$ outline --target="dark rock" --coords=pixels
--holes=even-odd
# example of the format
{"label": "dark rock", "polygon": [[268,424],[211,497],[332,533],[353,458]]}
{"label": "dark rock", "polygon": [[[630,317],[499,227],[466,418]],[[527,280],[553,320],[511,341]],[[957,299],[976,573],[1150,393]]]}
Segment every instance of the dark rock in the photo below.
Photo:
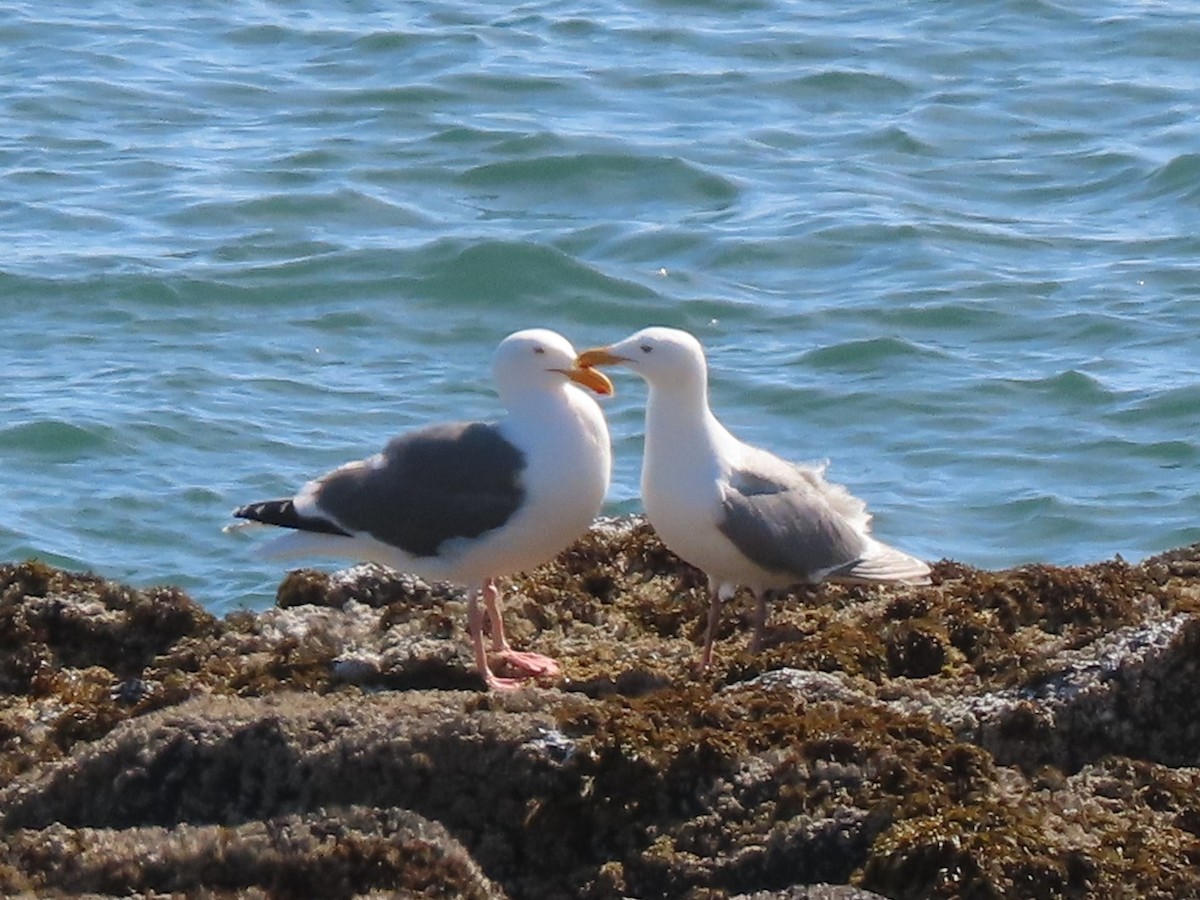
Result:
{"label": "dark rock", "polygon": [[441,826],[407,810],[351,807],[228,825],[176,824],[169,828],[73,828],[59,824],[11,835],[6,855],[23,866],[23,885],[10,881],[6,890],[35,890],[39,897],[83,894],[127,897],[135,892],[188,893],[201,883],[212,886],[205,896],[268,896],[274,898],[346,898],[370,896],[435,896],[473,900],[498,900],[507,896],[485,876],[463,847]]}
{"label": "dark rock", "polygon": [[730,898],[730,900],[881,900],[882,895],[845,885],[815,884],[802,886],[793,886],[780,891],[761,891],[750,894],[739,894]]}
{"label": "dark rock", "polygon": [[178,589],[165,587],[142,592],[89,575],[74,575],[32,561],[14,565],[0,565],[0,692],[21,694],[34,688],[33,679],[49,670],[103,666],[121,677],[136,676],[151,659],[185,635],[202,633],[215,628],[215,619]]}
{"label": "dark rock", "polygon": [[533,688],[510,695],[484,694],[467,645],[462,592],[368,566],[331,576],[305,569],[283,580],[276,609],[215,619],[177,590],[141,591],[34,563],[0,567],[0,893],[7,896],[412,897],[866,899],[870,898],[1198,896],[1200,883],[1200,547],[1184,548],[1133,566],[1119,560],[1069,568],[1038,566],[989,573],[944,560],[924,588],[820,587],[775,602],[762,653],[745,653],[754,602],[743,594],[722,609],[713,671],[695,673],[707,602],[702,575],[674,558],[640,519],[600,525],[548,566],[506,585],[506,627],[514,644],[558,657],[565,673],[560,689]]}

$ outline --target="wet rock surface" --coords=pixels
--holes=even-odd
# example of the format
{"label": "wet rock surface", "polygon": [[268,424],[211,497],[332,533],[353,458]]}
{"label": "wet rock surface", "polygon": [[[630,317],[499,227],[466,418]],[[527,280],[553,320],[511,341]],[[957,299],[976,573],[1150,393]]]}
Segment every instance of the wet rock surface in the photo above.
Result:
{"label": "wet rock surface", "polygon": [[466,603],[457,591],[366,566],[331,575],[304,569],[283,579],[276,608],[216,619],[177,589],[138,590],[30,562],[0,566],[0,895],[36,897],[345,897],[670,898],[1185,897],[1200,893],[1200,547],[1184,548],[1131,566],[1118,559],[1075,568],[1032,566],[995,573],[941,561],[931,587],[824,587],[774,603],[763,652],[746,654],[753,601],[741,595],[723,609],[714,670],[695,672],[706,604],[702,577],[668,553],[644,523],[627,520],[598,526],[553,563],[506,584],[506,626],[514,645],[558,657],[563,680],[504,695],[483,693],[464,634]]}

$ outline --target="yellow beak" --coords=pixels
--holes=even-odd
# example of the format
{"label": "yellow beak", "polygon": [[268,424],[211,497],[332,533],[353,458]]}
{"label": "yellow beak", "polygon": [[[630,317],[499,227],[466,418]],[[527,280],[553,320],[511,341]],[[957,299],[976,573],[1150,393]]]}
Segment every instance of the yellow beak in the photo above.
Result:
{"label": "yellow beak", "polygon": [[614,354],[607,348],[596,348],[583,351],[576,358],[575,362],[576,366],[588,369],[596,366],[609,365],[617,365],[627,361],[625,357]]}
{"label": "yellow beak", "polygon": [[587,367],[580,367],[578,362],[574,368],[559,370],[569,379],[603,396],[612,396],[615,392],[614,386],[610,379],[603,373],[595,369]]}

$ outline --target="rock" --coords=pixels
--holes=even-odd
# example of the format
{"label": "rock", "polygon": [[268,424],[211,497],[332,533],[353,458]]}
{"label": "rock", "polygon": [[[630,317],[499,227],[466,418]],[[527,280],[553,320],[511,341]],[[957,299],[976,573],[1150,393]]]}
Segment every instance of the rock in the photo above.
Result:
{"label": "rock", "polygon": [[741,595],[722,610],[715,669],[701,678],[694,671],[707,603],[702,576],[673,557],[640,519],[604,522],[546,567],[507,585],[506,625],[514,644],[559,657],[563,683],[502,696],[483,693],[469,653],[462,593],[368,566],[331,576],[305,569],[284,579],[277,608],[215,619],[177,589],[141,591],[34,563],[0,566],[0,894],[7,896],[405,897],[826,899],[1200,895],[1200,693],[1200,547],[1182,548],[1144,562],[986,572],[944,561],[935,566],[935,585],[917,588],[824,587],[775,604],[762,653],[745,653],[754,603]]}
{"label": "rock", "polygon": [[1023,686],[974,696],[936,700],[935,717],[952,723],[956,732],[988,749],[999,763],[1018,765],[1028,772],[1049,764],[1072,772],[1108,754],[1126,755],[1174,766],[1200,766],[1200,699],[1194,687],[1200,682],[1200,616],[1182,613],[1167,618],[1117,629],[1079,650],[1066,650],[1049,660]]}
{"label": "rock", "polygon": [[96,664],[120,676],[135,675],[153,658],[184,635],[205,633],[215,627],[215,620],[182,592],[171,587],[141,592],[89,575],[72,575],[33,561],[17,565],[0,566],[0,691],[19,694],[32,689],[37,676],[64,668],[82,669]]}
{"label": "rock", "polygon": [[730,900],[881,900],[882,895],[844,885],[815,884],[798,887],[793,887],[780,891],[762,891],[751,894],[740,894],[730,898]]}
{"label": "rock", "polygon": [[44,897],[49,893],[123,897],[133,894],[193,892],[198,883],[215,886],[205,896],[257,896],[277,898],[342,898],[377,896],[437,896],[481,900],[499,900],[507,895],[486,878],[462,846],[443,827],[408,810],[348,807],[225,825],[174,824],[169,828],[151,826],[125,829],[68,827],[57,823],[36,831],[19,831],[10,838],[7,849],[10,859],[22,860],[27,870],[24,879]]}

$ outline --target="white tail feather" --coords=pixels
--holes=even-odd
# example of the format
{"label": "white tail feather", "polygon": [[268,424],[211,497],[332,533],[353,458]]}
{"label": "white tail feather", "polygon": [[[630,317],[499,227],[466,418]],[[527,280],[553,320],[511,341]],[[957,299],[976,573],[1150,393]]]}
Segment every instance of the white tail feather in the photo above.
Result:
{"label": "white tail feather", "polygon": [[226,525],[222,529],[222,533],[232,534],[269,527],[264,523],[248,520],[243,520]]}
{"label": "white tail feather", "polygon": [[928,564],[917,558],[871,538],[869,543],[862,557],[852,565],[839,570],[831,577],[837,580],[854,580],[874,582],[887,582],[914,585],[925,585],[930,583],[930,568]]}

